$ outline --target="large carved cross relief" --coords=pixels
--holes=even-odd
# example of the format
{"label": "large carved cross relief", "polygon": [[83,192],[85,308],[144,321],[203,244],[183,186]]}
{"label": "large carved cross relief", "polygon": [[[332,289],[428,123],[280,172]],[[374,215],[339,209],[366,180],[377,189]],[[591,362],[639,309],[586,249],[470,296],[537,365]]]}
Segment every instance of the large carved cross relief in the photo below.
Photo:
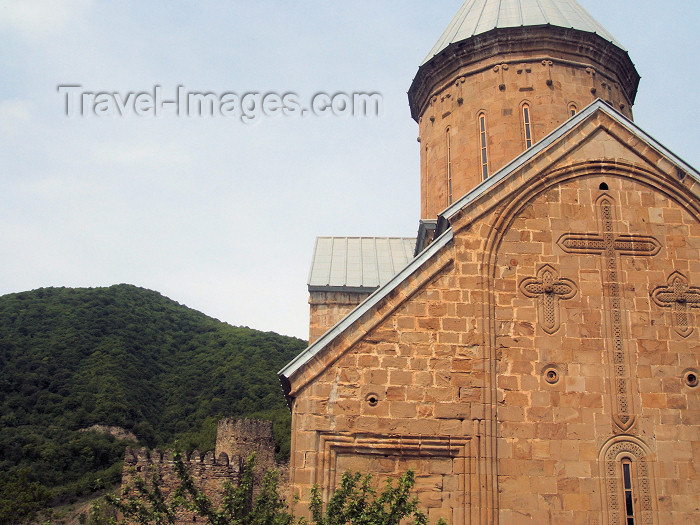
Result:
{"label": "large carved cross relief", "polygon": [[661,244],[652,237],[640,235],[618,234],[615,230],[615,215],[614,200],[608,194],[602,194],[597,201],[597,210],[599,218],[600,228],[598,232],[588,233],[566,233],[556,242],[564,252],[571,253],[601,255],[603,261],[602,276],[603,293],[605,300],[607,335],[606,339],[609,350],[614,403],[613,410],[613,421],[622,431],[626,431],[634,425],[635,418],[631,400],[631,387],[629,377],[629,361],[626,336],[627,326],[623,304],[623,284],[620,279],[620,260],[621,256],[650,257],[655,255],[661,250]]}

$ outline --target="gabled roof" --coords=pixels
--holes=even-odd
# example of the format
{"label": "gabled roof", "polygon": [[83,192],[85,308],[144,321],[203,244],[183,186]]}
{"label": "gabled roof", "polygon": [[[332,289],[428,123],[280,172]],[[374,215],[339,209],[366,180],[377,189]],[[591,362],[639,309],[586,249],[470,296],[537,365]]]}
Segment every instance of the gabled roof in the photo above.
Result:
{"label": "gabled roof", "polygon": [[453,238],[451,230],[449,230],[431,244],[420,254],[410,262],[389,281],[378,289],[349,314],[283,368],[278,374],[282,379],[285,386],[285,380],[288,379],[307,363],[328,344],[356,321],[365,313],[378,303],[422,265],[436,254]]}
{"label": "gabled roof", "polygon": [[424,64],[453,44],[494,29],[530,26],[550,25],[565,28],[571,28],[585,32],[597,34],[623,50],[623,46],[575,0],[466,0],[447,28],[423,62]]}
{"label": "gabled roof", "polygon": [[380,237],[317,237],[308,283],[308,291],[371,292],[390,281],[413,257],[416,238]]}
{"label": "gabled roof", "polygon": [[498,184],[512,173],[535,157],[574,128],[578,126],[598,111],[605,113],[628,129],[639,138],[673,162],[689,175],[700,182],[700,173],[661,144],[631,121],[598,98],[583,110],[561,125],[516,158],[455,202],[439,214],[437,232],[440,233],[449,227],[449,220],[459,211]]}
{"label": "gabled roof", "polygon": [[449,221],[461,210],[491,190],[543,152],[547,148],[564,137],[575,128],[579,126],[598,112],[604,113],[626,128],[640,140],[664,156],[691,177],[700,183],[700,173],[671,152],[629,120],[599,99],[557,128],[544,138],[446,209],[439,215],[437,237],[430,245],[393,278],[370,296],[314,343],[301,353],[278,373],[287,393],[290,384],[289,379],[298,372],[337,337],[343,333],[429,260],[440,252],[454,237]]}

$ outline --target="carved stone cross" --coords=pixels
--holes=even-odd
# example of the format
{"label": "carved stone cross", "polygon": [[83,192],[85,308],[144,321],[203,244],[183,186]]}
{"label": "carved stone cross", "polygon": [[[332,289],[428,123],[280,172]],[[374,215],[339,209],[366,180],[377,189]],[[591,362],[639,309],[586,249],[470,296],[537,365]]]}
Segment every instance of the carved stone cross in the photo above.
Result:
{"label": "carved stone cross", "polygon": [[683,337],[687,337],[693,332],[691,308],[700,308],[700,287],[690,286],[688,278],[680,272],[676,271],[669,276],[666,286],[659,286],[652,291],[651,296],[654,302],[659,306],[663,308],[671,308],[673,313],[672,320],[674,328],[678,334]]}
{"label": "carved stone cross", "polygon": [[520,284],[520,289],[525,296],[537,299],[539,325],[547,334],[553,334],[559,330],[560,324],[560,317],[559,300],[565,300],[573,298],[577,292],[577,287],[573,281],[560,278],[556,270],[551,265],[544,265],[537,271],[537,276],[524,279]]}
{"label": "carved stone cross", "polygon": [[522,91],[529,91],[533,89],[532,81],[531,80],[532,66],[529,64],[523,64],[517,68],[517,74],[523,76],[519,90]]}
{"label": "carved stone cross", "polygon": [[606,299],[607,326],[609,330],[608,339],[611,344],[611,375],[616,402],[613,411],[613,419],[619,428],[626,432],[634,423],[634,416],[630,406],[630,398],[631,386],[628,379],[629,371],[625,332],[627,327],[623,320],[622,291],[618,268],[620,257],[625,255],[638,257],[655,255],[661,250],[661,244],[652,237],[640,235],[616,234],[614,226],[615,221],[613,199],[604,193],[598,200],[598,212],[600,220],[600,231],[595,233],[582,233],[564,234],[557,243],[565,253],[594,254],[603,256],[603,293]]}

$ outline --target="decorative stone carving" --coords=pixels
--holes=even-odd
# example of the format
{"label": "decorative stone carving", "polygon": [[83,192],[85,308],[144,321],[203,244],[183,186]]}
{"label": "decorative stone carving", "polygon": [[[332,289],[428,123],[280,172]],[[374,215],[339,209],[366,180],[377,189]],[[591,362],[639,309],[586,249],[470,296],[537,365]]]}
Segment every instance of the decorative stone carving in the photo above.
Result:
{"label": "decorative stone carving", "polygon": [[444,502],[453,502],[451,523],[470,523],[472,478],[475,474],[478,448],[473,438],[458,436],[413,436],[368,434],[356,435],[332,432],[319,434],[319,446],[322,453],[316,466],[315,479],[321,489],[325,502],[338,486],[342,475],[347,470],[373,473],[379,479],[394,478],[408,468],[412,468],[416,476],[416,490],[425,492],[428,488],[439,498],[426,502],[428,513],[432,508],[441,508]]}
{"label": "decorative stone carving", "polygon": [[638,506],[636,510],[642,514],[634,522],[643,525],[652,525],[656,523],[654,507],[653,485],[647,455],[643,447],[630,438],[621,437],[605,446],[601,453],[601,467],[604,471],[603,481],[606,493],[605,500],[607,505],[603,507],[607,514],[607,522],[611,525],[624,525],[628,522],[624,516],[624,503],[620,501],[621,489],[621,480],[620,463],[623,458],[627,458],[631,460],[634,470],[635,485],[634,489],[638,496]]}
{"label": "decorative stone carving", "polygon": [[656,255],[661,250],[661,245],[654,237],[615,233],[614,199],[605,193],[598,198],[597,205],[601,229],[598,233],[579,233],[565,234],[558,240],[558,244],[565,253],[594,254],[603,255],[603,288],[606,299],[606,312],[608,316],[609,338],[612,352],[611,365],[612,390],[615,401],[613,412],[613,421],[624,432],[634,425],[634,417],[631,405],[628,356],[626,345],[624,315],[622,303],[622,286],[619,275],[619,258],[624,255],[639,257]]}
{"label": "decorative stone carving", "polygon": [[688,337],[694,331],[693,322],[692,308],[700,308],[700,287],[690,286],[688,278],[680,272],[676,271],[670,275],[665,286],[656,287],[651,294],[652,299],[659,307],[672,309],[672,320],[673,326],[676,332],[683,337]]}
{"label": "decorative stone carving", "polygon": [[549,335],[556,333],[560,327],[560,312],[559,301],[571,299],[576,295],[578,290],[576,284],[568,279],[560,278],[558,273],[551,265],[544,265],[538,271],[536,277],[530,277],[521,281],[520,290],[525,296],[537,299],[539,326]]}

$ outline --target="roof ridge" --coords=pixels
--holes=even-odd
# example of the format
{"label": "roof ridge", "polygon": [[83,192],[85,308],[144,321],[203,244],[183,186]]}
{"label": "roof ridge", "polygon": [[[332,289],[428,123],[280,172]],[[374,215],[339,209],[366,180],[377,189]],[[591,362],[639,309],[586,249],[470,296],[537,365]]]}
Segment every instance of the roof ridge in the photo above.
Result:
{"label": "roof ridge", "polygon": [[444,232],[430,245],[396,274],[386,283],[378,287],[374,292],[329,330],[286,365],[278,374],[283,379],[282,384],[287,389],[289,379],[318,352],[322,349],[340,333],[353,323],[366,311],[385,297],[409,275],[437,253],[454,238],[450,229]]}
{"label": "roof ridge", "polygon": [[428,260],[439,253],[453,238],[453,232],[449,222],[450,217],[499,183],[505,178],[516,172],[518,167],[526,165],[528,161],[588,119],[598,111],[605,113],[625,127],[649,146],[653,148],[700,183],[700,173],[642,130],[633,122],[598,98],[592,103],[560,126],[467,194],[454,203],[439,215],[442,223],[446,226],[444,230],[436,232],[437,237],[427,248],[420,253],[386,283],[382,285],[352,311],[278,372],[285,390],[285,395],[289,394],[290,379],[318,353],[389,294]]}
{"label": "roof ridge", "polygon": [[450,218],[459,210],[499,183],[519,166],[524,164],[539,154],[562,136],[585,120],[589,118],[599,110],[616,119],[631,132],[640,137],[643,141],[682,168],[688,174],[700,182],[700,173],[682,159],[666,148],[658,141],[646,133],[636,124],[599,98],[574,116],[554,129],[530,148],[526,150],[459,199],[443,210],[438,216],[438,222],[448,223]]}
{"label": "roof ridge", "polygon": [[289,379],[294,375],[320,351],[393,291],[398,286],[453,239],[453,232],[449,222],[451,216],[497,184],[509,175],[516,172],[518,166],[523,166],[533,157],[542,153],[544,149],[600,110],[616,120],[648,145],[653,148],[700,183],[700,173],[642,130],[633,122],[601,100],[597,99],[576,115],[561,125],[529,149],[442,212],[439,217],[446,227],[442,232],[438,231],[436,239],[387,282],[379,287],[365,300],[283,368],[278,373],[286,390],[284,394],[289,395]]}
{"label": "roof ridge", "polygon": [[[547,18],[545,11],[542,5],[541,0],[535,0],[536,3],[542,14],[543,18]],[[554,6],[555,8],[558,12],[561,17],[562,18],[566,18],[565,17],[562,12],[558,5],[554,1]]]}

